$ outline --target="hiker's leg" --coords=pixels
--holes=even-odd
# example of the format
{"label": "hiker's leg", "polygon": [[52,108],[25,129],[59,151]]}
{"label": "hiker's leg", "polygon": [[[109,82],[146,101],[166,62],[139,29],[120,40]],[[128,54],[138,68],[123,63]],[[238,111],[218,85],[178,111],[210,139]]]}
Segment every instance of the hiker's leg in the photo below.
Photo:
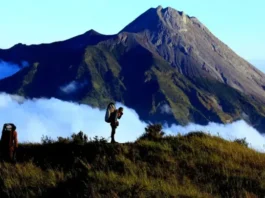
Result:
{"label": "hiker's leg", "polygon": [[12,163],[16,164],[16,150],[15,148],[12,152],[11,158],[12,156],[11,160],[12,158]]}
{"label": "hiker's leg", "polygon": [[8,156],[8,160],[9,162],[13,162],[13,149],[9,149]]}
{"label": "hiker's leg", "polygon": [[116,126],[112,125],[111,126],[112,129],[111,134],[111,141],[112,143],[115,142],[115,138],[114,137],[116,130]]}
{"label": "hiker's leg", "polygon": [[9,160],[9,150],[8,149],[4,149],[2,155],[3,153],[3,161],[8,162]]}

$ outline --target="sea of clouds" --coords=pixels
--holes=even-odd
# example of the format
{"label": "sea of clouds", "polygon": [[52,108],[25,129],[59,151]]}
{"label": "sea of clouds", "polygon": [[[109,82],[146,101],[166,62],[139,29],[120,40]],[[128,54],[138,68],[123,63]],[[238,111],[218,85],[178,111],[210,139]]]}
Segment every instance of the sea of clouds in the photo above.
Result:
{"label": "sea of clouds", "polygon": [[[0,124],[9,123],[14,123],[17,127],[19,142],[40,142],[43,135],[56,139],[58,136],[67,137],[82,130],[84,132],[91,138],[96,136],[100,137],[109,138],[111,129],[108,123],[104,122],[105,111],[86,105],[63,101],[55,98],[47,99],[26,99],[20,96],[1,93],[0,96]],[[260,151],[264,151],[265,140],[264,136],[250,126],[244,121],[241,120],[230,124],[224,124],[210,123],[206,126],[203,126],[191,123],[186,126],[180,126],[176,125],[168,126],[164,125],[164,131],[168,134],[172,135],[182,134],[186,134],[192,131],[203,131],[210,134],[219,136],[223,138],[231,141],[237,138],[245,138],[252,148]],[[120,122],[116,135],[116,141],[123,143],[124,142],[134,141],[144,132],[144,128],[149,124],[140,120],[138,114],[132,109],[125,106],[120,103],[116,103],[117,107],[122,106],[124,109],[124,114]]]}

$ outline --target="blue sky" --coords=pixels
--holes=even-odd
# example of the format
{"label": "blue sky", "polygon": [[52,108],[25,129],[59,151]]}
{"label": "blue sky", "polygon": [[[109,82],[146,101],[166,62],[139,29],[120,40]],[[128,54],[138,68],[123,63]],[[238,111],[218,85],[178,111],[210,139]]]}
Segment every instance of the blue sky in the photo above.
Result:
{"label": "blue sky", "polygon": [[66,39],[83,33],[90,29],[93,29],[104,34],[115,34],[142,13],[151,7],[156,7],[161,4],[164,7],[170,6],[191,16],[195,16],[210,29],[210,31],[235,51],[239,55],[248,60],[265,60],[265,25],[263,13],[265,5],[265,1],[261,0],[248,0],[244,1],[240,0],[224,0],[220,1],[204,0],[191,0],[187,1],[179,0],[136,0],[132,1],[118,0],[99,0],[95,1],[85,0],[47,0],[43,1],[29,0],[9,0],[0,2],[0,22],[1,26],[0,43],[0,48],[8,48],[17,43],[32,44],[47,43]]}

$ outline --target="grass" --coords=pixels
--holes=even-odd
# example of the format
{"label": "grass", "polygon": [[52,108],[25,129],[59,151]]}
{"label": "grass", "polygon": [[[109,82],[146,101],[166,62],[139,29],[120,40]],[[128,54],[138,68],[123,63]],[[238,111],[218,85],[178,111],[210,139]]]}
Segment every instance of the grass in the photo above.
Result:
{"label": "grass", "polygon": [[165,136],[157,126],[149,126],[144,134],[136,142],[121,144],[109,144],[103,139],[96,138],[89,140],[82,134],[74,135],[70,138],[61,138],[55,141],[45,137],[42,144],[20,144],[17,156],[17,164],[0,163],[0,197],[48,197],[53,195],[63,197],[191,197],[263,197],[265,193],[265,154],[256,152],[241,141],[227,141],[219,137],[213,136],[199,132],[194,132],[186,135],[170,136]]}
{"label": "grass", "polygon": [[45,171],[31,162],[21,163],[14,165],[15,166],[5,163],[0,163],[0,171],[1,179],[0,177],[1,189],[1,194],[0,192],[1,197],[25,197],[40,196],[45,193],[48,188],[54,188],[58,182],[63,182],[65,177],[64,173],[58,170],[47,169]]}

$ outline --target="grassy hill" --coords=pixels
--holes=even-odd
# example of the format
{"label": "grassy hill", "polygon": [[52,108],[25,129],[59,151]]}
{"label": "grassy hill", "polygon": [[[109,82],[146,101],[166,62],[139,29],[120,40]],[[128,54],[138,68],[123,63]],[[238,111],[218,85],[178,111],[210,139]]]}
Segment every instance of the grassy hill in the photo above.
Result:
{"label": "grassy hill", "polygon": [[43,139],[41,144],[20,144],[17,154],[17,164],[0,163],[0,197],[48,197],[54,195],[62,197],[181,197],[261,197],[265,195],[265,154],[259,153],[247,147],[247,143],[243,140],[230,142],[221,138],[198,132],[194,132],[187,135],[165,136],[161,130],[161,125],[152,125],[147,128],[145,133],[135,142],[122,144],[109,144],[103,139],[97,137],[89,140],[81,132],[69,138],[60,137],[56,140],[51,140],[47,137]]}

